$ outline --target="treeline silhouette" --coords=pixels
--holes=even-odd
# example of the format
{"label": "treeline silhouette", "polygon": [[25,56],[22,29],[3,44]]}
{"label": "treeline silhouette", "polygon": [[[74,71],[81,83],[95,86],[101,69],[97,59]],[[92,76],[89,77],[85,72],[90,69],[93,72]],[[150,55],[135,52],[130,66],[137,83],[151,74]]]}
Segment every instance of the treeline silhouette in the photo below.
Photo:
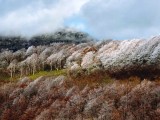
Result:
{"label": "treeline silhouette", "polygon": [[54,33],[42,34],[34,36],[30,38],[28,38],[20,36],[6,36],[0,35],[0,50],[4,49],[8,49],[14,51],[16,51],[24,48],[28,48],[30,46],[48,45],[49,45],[53,43],[73,43],[77,44],[81,43],[85,43],[93,40],[93,38],[92,38],[86,33],[75,31],[68,30],[62,29],[64,30],[60,30]]}

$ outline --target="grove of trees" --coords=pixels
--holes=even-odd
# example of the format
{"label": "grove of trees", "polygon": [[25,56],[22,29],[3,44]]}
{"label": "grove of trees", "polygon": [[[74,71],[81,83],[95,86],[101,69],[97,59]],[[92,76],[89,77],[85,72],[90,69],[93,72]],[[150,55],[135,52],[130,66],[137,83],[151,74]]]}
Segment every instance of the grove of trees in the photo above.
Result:
{"label": "grove of trees", "polygon": [[159,77],[160,69],[160,37],[155,37],[147,40],[143,40],[139,39],[134,40],[114,41],[114,40],[106,42],[103,41],[98,43],[93,41],[91,42],[78,44],[72,43],[68,44],[64,43],[55,43],[51,45],[39,46],[31,46],[26,49],[21,49],[17,51],[13,52],[10,50],[3,50],[0,54],[0,58],[1,62],[0,64],[0,68],[5,70],[9,70],[12,78],[16,72],[22,76],[33,74],[39,71],[46,70],[57,70],[62,69],[75,70],[72,68],[85,69],[89,72],[97,70],[104,70],[110,75],[116,77],[127,76],[131,76],[133,75],[138,76],[144,79],[150,77],[150,79],[154,79]]}

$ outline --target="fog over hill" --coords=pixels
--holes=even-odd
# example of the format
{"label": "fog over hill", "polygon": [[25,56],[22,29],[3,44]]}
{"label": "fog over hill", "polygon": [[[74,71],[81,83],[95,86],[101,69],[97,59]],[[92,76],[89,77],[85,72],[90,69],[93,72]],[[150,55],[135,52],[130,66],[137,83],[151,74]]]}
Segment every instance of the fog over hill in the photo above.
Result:
{"label": "fog over hill", "polygon": [[18,36],[6,36],[0,35],[0,50],[5,49],[7,49],[11,50],[16,51],[23,48],[29,48],[27,47],[34,45],[32,46],[45,45],[49,45],[53,43],[74,43],[76,44],[89,42],[93,40],[93,38],[86,33],[70,29],[60,29],[53,33],[49,33],[36,35],[28,38],[26,35],[26,37]]}

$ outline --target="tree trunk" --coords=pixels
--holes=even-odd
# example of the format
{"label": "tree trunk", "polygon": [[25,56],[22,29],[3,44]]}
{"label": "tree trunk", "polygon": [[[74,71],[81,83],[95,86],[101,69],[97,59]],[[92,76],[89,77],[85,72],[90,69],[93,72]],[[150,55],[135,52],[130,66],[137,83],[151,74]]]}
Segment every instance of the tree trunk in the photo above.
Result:
{"label": "tree trunk", "polygon": [[13,77],[13,72],[12,67],[10,71],[11,71],[11,80]]}
{"label": "tree trunk", "polygon": [[50,65],[50,70],[52,71],[53,70],[52,65],[51,63]]}

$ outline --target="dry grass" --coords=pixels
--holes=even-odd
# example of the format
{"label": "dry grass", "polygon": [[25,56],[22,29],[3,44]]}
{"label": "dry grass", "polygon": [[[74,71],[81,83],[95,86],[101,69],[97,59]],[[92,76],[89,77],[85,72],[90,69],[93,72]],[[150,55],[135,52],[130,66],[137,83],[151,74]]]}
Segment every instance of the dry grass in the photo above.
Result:
{"label": "dry grass", "polygon": [[70,79],[74,85],[78,86],[82,89],[83,88],[87,85],[91,87],[102,86],[108,84],[112,84],[114,81],[114,79],[110,78],[106,73],[106,72],[102,70],[98,70],[93,72],[89,74],[84,73],[87,71],[80,71],[77,73],[72,73],[69,71],[68,70],[68,74],[67,74]]}

